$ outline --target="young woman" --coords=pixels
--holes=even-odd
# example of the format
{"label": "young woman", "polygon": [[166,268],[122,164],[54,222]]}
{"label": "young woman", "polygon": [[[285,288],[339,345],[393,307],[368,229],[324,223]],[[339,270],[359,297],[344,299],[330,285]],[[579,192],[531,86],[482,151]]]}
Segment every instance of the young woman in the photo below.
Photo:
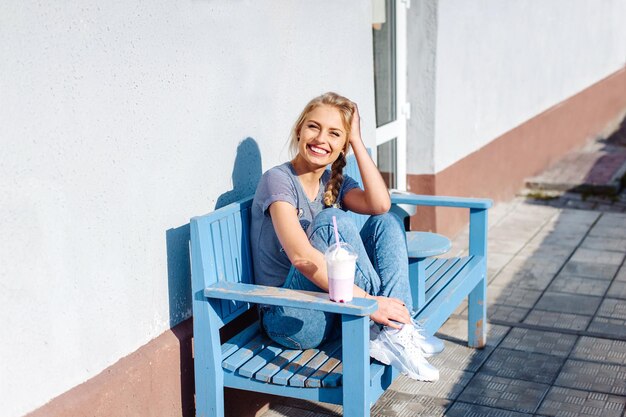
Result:
{"label": "young woman", "polygon": [[[336,93],[326,93],[310,101],[297,119],[291,137],[292,160],[267,171],[258,184],[252,207],[251,243],[257,284],[313,291],[328,291],[328,278],[323,253],[334,241],[332,217],[336,217],[341,240],[350,244],[358,254],[354,291],[354,297],[376,298],[379,309],[369,317],[379,326],[373,326],[370,355],[381,362],[396,366],[413,379],[438,380],[438,371],[423,358],[443,350],[443,343],[436,338],[427,336],[413,323],[411,312],[412,304],[408,279],[408,258],[404,231],[399,219],[388,212],[390,205],[389,193],[377,168],[371,159],[361,138],[359,113],[356,104]],[[340,323],[336,315],[307,309],[260,305],[261,320],[264,330],[271,339],[289,348],[304,349],[315,347],[327,339],[339,335]],[[354,152],[363,182],[363,189],[351,178],[342,174],[350,146]],[[360,231],[343,210],[372,215]]]}

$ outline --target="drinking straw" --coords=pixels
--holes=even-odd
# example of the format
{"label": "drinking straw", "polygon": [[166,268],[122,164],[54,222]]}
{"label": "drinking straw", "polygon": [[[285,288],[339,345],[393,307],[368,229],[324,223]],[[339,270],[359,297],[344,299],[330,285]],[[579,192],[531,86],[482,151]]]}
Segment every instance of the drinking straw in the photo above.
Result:
{"label": "drinking straw", "polygon": [[334,232],[336,243],[339,247],[340,240],[339,239],[338,229],[337,225],[336,216],[332,216],[334,231]]}

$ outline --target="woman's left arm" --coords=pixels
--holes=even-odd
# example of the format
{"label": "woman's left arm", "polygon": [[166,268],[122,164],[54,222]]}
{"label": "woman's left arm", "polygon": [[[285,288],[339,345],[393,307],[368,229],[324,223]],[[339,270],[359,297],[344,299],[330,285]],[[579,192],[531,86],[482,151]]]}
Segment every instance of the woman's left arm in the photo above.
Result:
{"label": "woman's left arm", "polygon": [[391,203],[390,196],[386,185],[378,169],[369,155],[361,137],[359,112],[356,104],[354,104],[354,113],[351,126],[351,132],[349,140],[355,156],[363,182],[363,190],[355,188],[347,192],[343,198],[343,203],[344,207],[353,212],[364,214],[381,214],[386,212],[390,209]]}

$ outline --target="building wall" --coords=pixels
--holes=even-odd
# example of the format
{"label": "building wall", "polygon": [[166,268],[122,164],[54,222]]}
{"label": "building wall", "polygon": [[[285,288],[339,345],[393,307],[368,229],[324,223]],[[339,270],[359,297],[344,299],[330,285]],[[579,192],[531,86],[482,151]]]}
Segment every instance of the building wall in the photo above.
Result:
{"label": "building wall", "polygon": [[[508,1],[484,0],[469,2],[461,0],[427,0],[416,5],[409,12],[409,66],[409,98],[417,109],[433,105],[434,113],[426,115],[426,123],[420,118],[409,122],[409,156],[407,170],[410,174],[434,174],[442,171],[500,136],[621,69],[626,64],[626,25],[622,24],[626,11],[626,2],[619,0],[557,0],[548,2],[537,0]],[[424,124],[433,126],[424,130]]]}
{"label": "building wall", "polygon": [[335,90],[359,102],[367,145],[374,148],[374,98],[372,78],[371,4],[357,0],[307,2],[251,0],[233,2],[153,1],[54,3],[10,0],[0,3],[0,137],[3,145],[0,155],[0,220],[4,237],[0,242],[0,318],[5,336],[0,346],[0,395],[4,417],[20,416],[92,377],[190,316],[189,268],[187,255],[188,219],[251,193],[262,171],[287,159],[286,142],[292,123],[306,101],[327,90]]}

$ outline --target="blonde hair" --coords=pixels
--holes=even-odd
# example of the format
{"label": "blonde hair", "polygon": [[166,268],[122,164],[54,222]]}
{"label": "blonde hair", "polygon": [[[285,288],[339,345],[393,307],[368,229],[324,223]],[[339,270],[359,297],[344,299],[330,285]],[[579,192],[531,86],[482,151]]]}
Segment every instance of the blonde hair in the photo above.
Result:
{"label": "blonde hair", "polygon": [[338,110],[343,123],[346,134],[346,142],[343,149],[338,158],[331,166],[331,178],[327,184],[325,189],[323,201],[325,206],[333,206],[336,202],[343,180],[343,169],[346,164],[346,155],[350,148],[349,140],[351,129],[352,118],[354,113],[354,104],[347,98],[333,92],[327,92],[311,100],[304,108],[293,127],[291,132],[289,148],[292,158],[298,153],[298,136],[301,129],[308,114],[316,108],[323,105],[331,106]]}

